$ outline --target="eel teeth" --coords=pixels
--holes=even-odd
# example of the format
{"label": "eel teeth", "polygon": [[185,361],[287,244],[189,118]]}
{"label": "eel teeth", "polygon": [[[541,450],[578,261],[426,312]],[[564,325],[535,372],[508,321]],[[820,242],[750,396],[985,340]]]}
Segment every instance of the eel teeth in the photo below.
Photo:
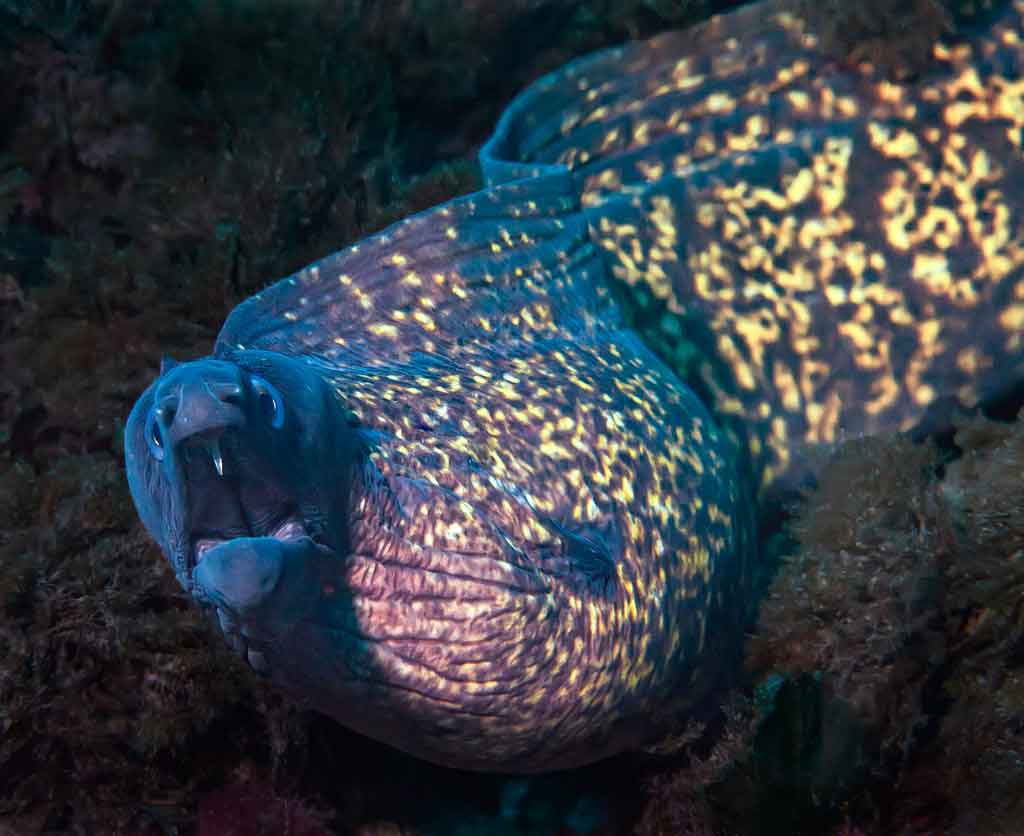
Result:
{"label": "eel teeth", "polygon": [[224,466],[223,459],[218,440],[214,439],[206,443],[207,450],[210,455],[217,473],[219,477],[223,477],[224,473]]}

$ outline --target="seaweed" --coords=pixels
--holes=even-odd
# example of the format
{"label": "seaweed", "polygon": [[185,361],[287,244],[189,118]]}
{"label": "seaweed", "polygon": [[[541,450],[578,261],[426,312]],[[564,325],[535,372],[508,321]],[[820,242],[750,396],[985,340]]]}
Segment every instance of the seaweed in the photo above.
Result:
{"label": "seaweed", "polygon": [[[9,469],[2,480],[5,537],[0,542],[0,648],[0,722],[4,731],[0,745],[0,813],[13,817],[43,805],[49,808],[48,822],[72,813],[76,821],[125,825],[136,812],[125,801],[157,792],[172,794],[203,778],[203,769],[178,781],[154,768],[236,713],[239,701],[252,706],[252,714],[272,711],[276,699],[264,694],[212,639],[212,628],[190,608],[132,518],[120,467],[109,457],[85,454],[66,457],[38,480],[22,464]],[[122,799],[111,819],[99,814],[111,796]]]}
{"label": "seaweed", "polygon": [[[827,464],[793,526],[801,548],[783,566],[761,608],[759,629],[748,646],[748,665],[762,676],[820,676],[825,721],[818,732],[820,749],[851,720],[860,742],[860,758],[846,756],[848,766],[862,760],[863,772],[827,776],[834,808],[850,804],[863,818],[854,823],[878,831],[945,829],[949,832],[1011,832],[1022,811],[1018,800],[1024,787],[1022,675],[1024,636],[1024,487],[1019,480],[1024,454],[1024,422],[1004,424],[978,417],[959,419],[953,448],[942,453],[936,444],[899,437],[855,440],[842,445]],[[855,802],[853,789],[866,790]],[[828,798],[819,786],[816,798]]]}
{"label": "seaweed", "polygon": [[792,0],[792,9],[820,40],[822,48],[838,60],[849,63],[867,62],[875,65],[891,77],[902,79],[918,75],[931,61],[933,48],[939,39],[980,20],[1007,1],[1000,0],[863,0],[853,3],[834,0]]}
{"label": "seaweed", "polygon": [[722,705],[721,714],[713,726],[690,719],[671,747],[652,750],[652,754],[672,755],[683,764],[672,768],[660,765],[648,782],[649,800],[642,811],[634,832],[639,836],[724,836],[740,832],[743,817],[751,814],[751,794],[744,792],[722,805],[719,794],[731,779],[748,777],[757,729],[763,718],[762,707],[754,700],[735,690]]}
{"label": "seaweed", "polygon": [[941,722],[933,749],[942,756],[937,769],[927,771],[920,782],[936,781],[940,792],[953,803],[951,833],[1014,833],[1024,818],[1024,480],[1024,421],[1022,416],[1012,425],[979,419],[961,424],[954,439],[964,455],[952,465],[943,486],[945,499],[957,512],[962,540],[957,559],[947,569],[947,593],[949,670],[942,687],[951,702]]}
{"label": "seaweed", "polygon": [[[771,668],[787,674],[822,672],[836,692],[872,727],[884,730],[883,749],[900,748],[913,732],[921,710],[915,706],[931,672],[942,664],[945,656],[938,617],[942,604],[941,569],[951,555],[950,522],[944,505],[936,498],[938,458],[935,448],[901,437],[859,439],[843,445],[829,462],[792,528],[801,547],[776,579],[760,612],[760,630],[749,645],[749,663],[756,668]],[[893,694],[902,695],[899,703],[890,701]]]}
{"label": "seaweed", "polygon": [[731,703],[748,706],[715,735],[690,733],[683,767],[667,768],[654,780],[638,833],[1018,833],[1024,795],[1024,480],[1024,413],[1013,424],[977,416],[957,418],[953,432],[914,440],[908,436],[849,439],[823,461],[816,484],[804,495],[787,527],[794,542],[761,603],[757,628],[747,645],[747,668],[755,684],[749,696],[734,692]]}

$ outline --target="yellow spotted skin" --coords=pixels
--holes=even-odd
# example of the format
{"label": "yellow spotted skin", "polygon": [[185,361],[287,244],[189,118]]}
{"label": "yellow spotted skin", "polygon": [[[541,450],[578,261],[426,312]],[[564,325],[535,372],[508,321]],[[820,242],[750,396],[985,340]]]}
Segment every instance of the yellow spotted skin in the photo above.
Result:
{"label": "yellow spotted skin", "polygon": [[[299,272],[236,309],[219,338],[217,354],[228,358],[258,349],[303,356],[325,377],[368,440],[367,476],[354,498],[352,544],[341,583],[351,594],[350,610],[330,622],[343,634],[344,675],[326,663],[334,651],[322,639],[323,620],[301,643],[301,654],[273,666],[281,681],[355,728],[441,763],[471,768],[532,771],[577,765],[645,742],[662,727],[651,714],[699,704],[733,663],[745,620],[751,516],[722,436],[699,400],[621,322],[604,286],[602,255],[588,237],[568,176],[558,175],[497,187],[405,221],[386,233]],[[364,711],[353,718],[349,706],[389,705],[386,723]]]}
{"label": "yellow spotted skin", "polygon": [[929,71],[911,82],[893,82],[869,65],[845,66],[822,54],[814,36],[781,4],[759,3],[696,28],[589,57],[538,83],[513,106],[495,142],[495,155],[517,160],[520,170],[492,167],[492,181],[559,163],[572,171],[615,278],[652,301],[651,342],[672,341],[661,325],[681,316],[684,336],[699,345],[704,358],[697,373],[716,413],[744,435],[764,487],[799,473],[805,447],[850,436],[908,429],[951,400],[969,407],[1018,381],[1024,370],[1024,4],[1017,0],[981,28],[967,30],[956,43],[938,44]]}
{"label": "yellow spotted skin", "polygon": [[[537,342],[503,350],[500,360],[485,350],[471,350],[436,370],[407,369],[372,380],[340,372],[334,377],[340,393],[381,436],[370,458],[403,508],[415,508],[395,544],[371,522],[353,557],[346,582],[359,592],[354,612],[363,632],[381,640],[370,663],[392,671],[393,680],[413,693],[421,740],[436,720],[440,728],[437,758],[450,763],[450,712],[438,699],[477,713],[472,738],[480,761],[558,766],[559,751],[586,751],[586,760],[622,746],[620,724],[634,725],[637,708],[663,704],[668,680],[681,687],[697,682],[689,700],[698,699],[715,679],[720,659],[708,651],[727,652],[734,623],[711,598],[742,594],[736,569],[740,544],[733,518],[738,498],[735,478],[716,441],[717,431],[695,401],[623,333],[610,333],[590,340]],[[599,546],[592,555],[584,542],[566,540],[567,531]],[[383,563],[391,549],[405,551],[393,567]],[[435,642],[430,653],[420,652],[423,637]],[[718,639],[708,634],[709,623],[723,631]]]}
{"label": "yellow spotted skin", "polygon": [[[932,70],[911,83],[889,82],[869,66],[843,67],[822,54],[798,20],[771,3],[751,6],[695,29],[597,54],[540,81],[512,104],[480,156],[488,188],[428,211],[298,272],[239,306],[225,325],[214,352],[220,367],[272,368],[271,354],[298,358],[325,383],[364,451],[348,507],[316,511],[345,518],[346,544],[315,613],[260,659],[278,682],[344,723],[419,756],[465,768],[531,772],[577,765],[647,742],[665,730],[664,718],[714,699],[723,672],[735,665],[749,615],[754,493],[798,477],[810,446],[857,434],[909,428],[946,401],[973,404],[1024,378],[1024,95],[1023,0],[1016,0],[983,29],[936,49]],[[630,327],[634,323],[668,357],[673,338],[698,347],[694,382],[729,433],[719,428],[702,402]],[[625,319],[615,294],[628,288],[640,313]]]}

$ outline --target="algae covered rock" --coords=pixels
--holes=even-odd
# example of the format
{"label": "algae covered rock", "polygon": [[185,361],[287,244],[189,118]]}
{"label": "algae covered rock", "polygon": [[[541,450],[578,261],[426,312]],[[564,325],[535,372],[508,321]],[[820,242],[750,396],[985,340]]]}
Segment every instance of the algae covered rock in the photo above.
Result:
{"label": "algae covered rock", "polygon": [[1008,424],[977,418],[960,422],[952,450],[901,438],[853,441],[841,447],[827,465],[794,526],[800,547],[781,569],[761,609],[759,630],[750,643],[748,662],[755,671],[776,671],[788,677],[820,676],[820,689],[816,697],[827,709],[818,746],[849,717],[859,724],[868,771],[862,778],[874,800],[876,824],[888,827],[945,827],[951,832],[1006,832],[1020,816],[1024,785],[1024,704],[1021,700],[1024,582],[1024,421]]}

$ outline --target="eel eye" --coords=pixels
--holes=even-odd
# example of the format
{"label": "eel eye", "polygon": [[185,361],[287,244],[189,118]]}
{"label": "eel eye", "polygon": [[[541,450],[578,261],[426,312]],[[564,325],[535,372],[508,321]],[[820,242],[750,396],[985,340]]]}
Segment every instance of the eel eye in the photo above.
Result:
{"label": "eel eye", "polygon": [[251,379],[253,390],[256,394],[260,409],[265,419],[273,429],[279,429],[283,427],[285,414],[283,399],[278,389],[262,377],[253,375]]}
{"label": "eel eye", "polygon": [[165,451],[163,437],[160,422],[160,413],[156,406],[152,406],[148,412],[144,431],[145,439],[150,452],[154,459],[161,462],[165,457]]}

